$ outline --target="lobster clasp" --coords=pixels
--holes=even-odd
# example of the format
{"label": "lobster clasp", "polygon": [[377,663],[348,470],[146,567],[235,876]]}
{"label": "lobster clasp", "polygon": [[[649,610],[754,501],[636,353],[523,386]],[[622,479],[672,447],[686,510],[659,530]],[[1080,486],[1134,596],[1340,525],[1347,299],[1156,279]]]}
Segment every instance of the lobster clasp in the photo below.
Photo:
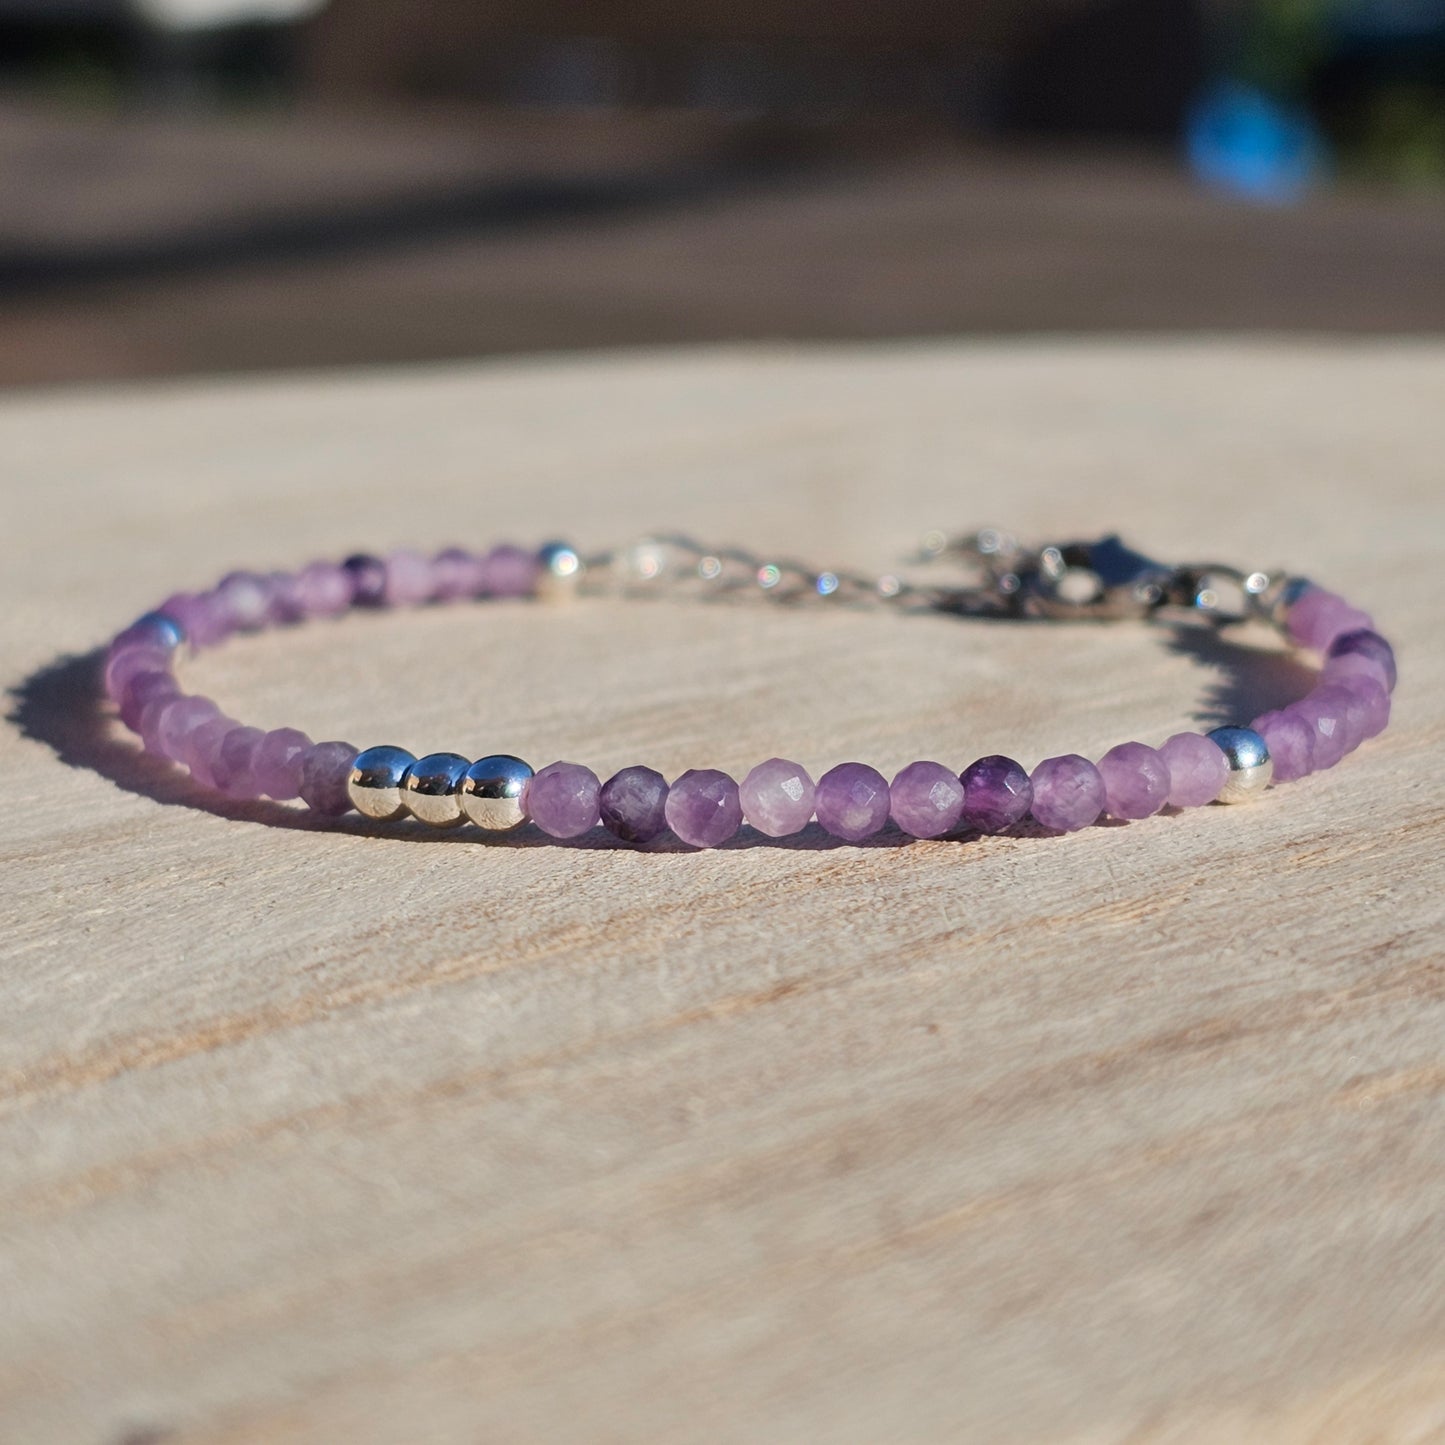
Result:
{"label": "lobster clasp", "polygon": [[1147,616],[1168,600],[1175,569],[1126,546],[1116,534],[1093,541],[1045,545],[1014,558],[1020,610],[1032,615],[1056,618],[1128,619]]}

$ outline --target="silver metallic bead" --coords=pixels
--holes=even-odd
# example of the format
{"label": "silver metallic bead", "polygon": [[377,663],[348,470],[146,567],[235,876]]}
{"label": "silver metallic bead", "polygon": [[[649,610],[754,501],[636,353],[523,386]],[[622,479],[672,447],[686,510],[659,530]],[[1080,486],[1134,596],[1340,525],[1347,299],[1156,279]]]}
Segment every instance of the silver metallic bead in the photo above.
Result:
{"label": "silver metallic bead", "polygon": [[461,806],[460,790],[463,778],[469,766],[469,760],[453,753],[435,753],[417,760],[407,769],[402,786],[403,796],[406,806],[419,821],[437,828],[447,828],[459,825],[464,819]]}
{"label": "silver metallic bead", "polygon": [[579,553],[569,544],[554,540],[539,548],[538,559],[541,568],[537,586],[538,594],[553,599],[570,597],[577,592],[585,567]]}
{"label": "silver metallic bead", "polygon": [[406,809],[401,790],[407,770],[416,760],[408,750],[388,745],[382,745],[363,750],[355,760],[347,783],[347,792],[352,804],[361,815],[383,821],[399,817]]}
{"label": "silver metallic bead", "polygon": [[528,818],[523,806],[523,795],[534,770],[521,759],[508,755],[493,755],[479,760],[466,770],[461,786],[461,805],[467,817],[477,826],[489,831],[508,831],[521,825]]}
{"label": "silver metallic bead", "polygon": [[1217,800],[1229,804],[1253,801],[1267,788],[1272,778],[1274,765],[1264,738],[1252,729],[1240,726],[1224,726],[1212,730],[1206,735],[1222,749],[1229,764],[1228,778]]}

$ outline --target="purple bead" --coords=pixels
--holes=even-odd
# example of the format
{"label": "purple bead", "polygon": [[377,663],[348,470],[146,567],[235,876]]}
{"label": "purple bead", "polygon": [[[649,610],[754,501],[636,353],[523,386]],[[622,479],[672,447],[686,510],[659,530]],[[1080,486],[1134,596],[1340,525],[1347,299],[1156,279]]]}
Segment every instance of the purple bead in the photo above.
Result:
{"label": "purple bead", "polygon": [[742,821],[742,809],[737,785],[731,777],[717,770],[702,769],[685,771],[671,786],[665,803],[665,814],[668,825],[680,840],[694,847],[707,848],[718,846],[736,833]]}
{"label": "purple bead", "polygon": [[1178,808],[1204,806],[1216,800],[1229,778],[1229,762],[1221,748],[1209,737],[1198,733],[1186,732],[1171,736],[1158,750],[1169,770],[1170,784],[1167,803]]}
{"label": "purple bead", "polygon": [[650,843],[667,831],[666,802],[670,790],[662,774],[643,766],[632,766],[620,771],[602,785],[599,795],[599,810],[602,824],[623,842]]}
{"label": "purple bead", "polygon": [[199,648],[213,645],[223,640],[227,634],[226,624],[213,594],[177,593],[168,598],[156,610],[176,618],[184,628],[193,646]]}
{"label": "purple bead", "polygon": [[485,589],[485,559],[465,549],[453,547],[440,552],[433,558],[432,565],[436,599],[445,601],[476,597]]}
{"label": "purple bead", "polygon": [[888,822],[890,803],[888,784],[882,775],[871,767],[860,763],[843,763],[830,770],[819,779],[815,789],[814,806],[817,820],[830,835],[852,842],[861,841],[877,833]]}
{"label": "purple bead", "polygon": [[144,615],[114,638],[107,651],[107,659],[119,652],[134,647],[146,647],[167,655],[172,654],[185,639],[184,627],[179,621],[159,612],[152,612]]}
{"label": "purple bead", "polygon": [[265,733],[252,758],[252,769],[257,792],[278,800],[294,799],[300,795],[304,755],[312,745],[306,733],[290,728],[282,728]]}
{"label": "purple bead", "polygon": [[486,556],[483,566],[484,590],[494,597],[518,597],[531,595],[535,590],[540,572],[540,564],[534,554],[516,546],[503,544],[494,548]]}
{"label": "purple bead", "polygon": [[251,799],[259,796],[260,791],[254,777],[252,765],[256,751],[264,736],[262,729],[242,725],[227,732],[221,740],[211,767],[211,779],[217,790],[234,799]]}
{"label": "purple bead", "polygon": [[1304,719],[1285,709],[1266,713],[1249,724],[1264,739],[1273,763],[1272,781],[1277,784],[1296,780],[1313,771],[1314,731]]}
{"label": "purple bead", "polygon": [[957,826],[964,807],[965,788],[958,775],[936,761],[916,761],[899,770],[889,787],[889,809],[894,822],[903,832],[922,839],[939,837]]}
{"label": "purple bead", "polygon": [[380,558],[367,554],[353,554],[341,564],[351,583],[351,605],[359,607],[378,607],[383,604],[386,584],[386,567]]}
{"label": "purple bead", "polygon": [[118,703],[122,700],[127,686],[134,677],[144,673],[168,673],[171,666],[171,652],[150,645],[132,644],[124,647],[113,646],[108,654],[102,675],[104,690],[111,700]]}
{"label": "purple bead", "polygon": [[1339,634],[1330,644],[1326,653],[1327,659],[1326,672],[1330,663],[1347,658],[1363,659],[1376,665],[1380,674],[1380,679],[1388,691],[1394,691],[1397,679],[1396,661],[1391,645],[1381,636],[1372,630],[1362,629]]}
{"label": "purple bead", "polygon": [[351,808],[347,785],[358,749],[346,742],[328,741],[312,745],[302,756],[299,796],[313,810],[326,816],[340,816]]}
{"label": "purple bead", "polygon": [[299,575],[278,571],[269,574],[272,598],[272,620],[279,623],[292,624],[302,621],[307,614],[302,597]]}
{"label": "purple bead", "polygon": [[213,701],[203,696],[181,696],[171,700],[161,711],[155,725],[156,751],[175,762],[184,762],[186,754],[185,749],[191,733],[203,723],[219,716],[219,709]]}
{"label": "purple bead", "polygon": [[217,586],[213,594],[216,606],[225,620],[228,631],[255,631],[265,626],[271,619],[274,600],[274,588],[269,578],[256,573],[238,571],[227,575]]}
{"label": "purple bead", "polygon": [[1322,771],[1337,764],[1350,749],[1348,699],[1335,688],[1317,688],[1305,698],[1283,710],[1289,715],[1300,718],[1312,731],[1312,771]]}
{"label": "purple bead", "polygon": [[568,839],[580,836],[588,831],[600,820],[600,786],[596,775],[586,766],[560,761],[542,768],[528,781],[523,801],[525,810],[538,828],[553,838]]}
{"label": "purple bead", "polygon": [[739,797],[744,817],[753,828],[769,837],[780,837],[795,834],[808,825],[813,815],[815,786],[808,772],[795,762],[773,757],[754,767],[739,786]]}
{"label": "purple bead", "polygon": [[327,562],[313,562],[302,569],[296,579],[296,591],[299,602],[307,616],[333,616],[341,614],[353,603],[354,576],[343,567]]}
{"label": "purple bead", "polygon": [[1101,757],[1096,766],[1104,782],[1106,811],[1117,819],[1138,820],[1151,816],[1164,806],[1170,795],[1171,777],[1169,767],[1160,752],[1139,742],[1126,742],[1112,748]]}
{"label": "purple bead", "polygon": [[434,579],[430,561],[418,552],[400,549],[389,554],[385,560],[385,579],[383,597],[388,606],[416,606],[431,600],[434,593]]}
{"label": "purple bead", "polygon": [[144,671],[135,674],[128,680],[121,692],[119,711],[122,722],[134,732],[139,732],[142,711],[147,704],[158,698],[173,698],[180,695],[179,687],[169,671]]}
{"label": "purple bead", "polygon": [[219,715],[201,723],[191,730],[184,740],[181,761],[187,765],[193,778],[206,788],[212,789],[216,787],[212,770],[218,758],[220,747],[227,733],[241,726],[235,719]]}
{"label": "purple bead", "polygon": [[1092,763],[1079,755],[1065,755],[1043,760],[1031,774],[1033,793],[1032,811],[1034,818],[1044,827],[1064,832],[1076,831],[1095,823],[1105,807],[1106,793],[1103,778]]}
{"label": "purple bead", "polygon": [[1290,609],[1286,621],[1286,633],[1295,644],[1325,652],[1337,637],[1345,633],[1372,628],[1373,624],[1368,615],[1353,607],[1340,596],[1323,588],[1312,586],[1307,588]]}
{"label": "purple bead", "polygon": [[1020,822],[1028,815],[1032,802],[1032,786],[1027,772],[1013,759],[1000,755],[990,755],[975,761],[960,775],[964,790],[964,806],[960,820],[963,826],[984,833],[997,833]]}

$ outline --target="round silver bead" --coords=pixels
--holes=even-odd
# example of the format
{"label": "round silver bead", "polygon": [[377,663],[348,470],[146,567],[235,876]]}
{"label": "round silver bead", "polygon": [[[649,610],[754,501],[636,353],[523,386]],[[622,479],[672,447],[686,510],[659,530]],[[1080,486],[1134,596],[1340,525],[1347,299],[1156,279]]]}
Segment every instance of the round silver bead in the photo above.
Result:
{"label": "round silver bead", "polygon": [[401,789],[407,772],[416,760],[410,752],[398,747],[382,745],[363,750],[355,760],[347,783],[347,792],[352,804],[361,815],[384,822],[398,817],[407,809]]}
{"label": "round silver bead", "polygon": [[540,570],[537,592],[546,598],[559,599],[575,595],[582,578],[585,568],[582,558],[575,548],[565,542],[553,541],[542,546],[537,554]]}
{"label": "round silver bead", "polygon": [[1264,792],[1272,778],[1274,765],[1264,738],[1252,729],[1240,726],[1224,726],[1212,730],[1206,735],[1222,749],[1229,764],[1229,776],[1216,801],[1231,804],[1252,801]]}
{"label": "round silver bead", "polygon": [[477,760],[465,771],[461,786],[461,807],[470,821],[488,831],[508,831],[521,825],[528,818],[522,802],[525,790],[534,770],[521,759],[508,755],[494,755]]}
{"label": "round silver bead", "polygon": [[460,793],[462,780],[469,766],[469,760],[453,753],[435,753],[416,760],[407,770],[403,783],[403,795],[406,806],[418,820],[432,827],[447,828],[459,825],[463,820]]}

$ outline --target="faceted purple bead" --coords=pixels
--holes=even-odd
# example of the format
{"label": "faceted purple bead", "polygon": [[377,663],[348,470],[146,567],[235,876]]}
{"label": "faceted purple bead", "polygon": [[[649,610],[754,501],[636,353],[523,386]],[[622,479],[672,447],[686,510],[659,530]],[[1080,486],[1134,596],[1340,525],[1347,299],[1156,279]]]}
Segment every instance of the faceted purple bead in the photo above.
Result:
{"label": "faceted purple bead", "polygon": [[177,593],[166,599],[156,610],[176,618],[184,628],[193,646],[199,648],[213,645],[223,640],[227,634],[227,625],[214,593],[199,594]]}
{"label": "faceted purple bead", "polygon": [[1032,786],[1027,772],[1013,759],[1000,755],[990,755],[971,763],[961,776],[964,793],[964,805],[960,820],[963,826],[984,833],[997,833],[1020,822],[1028,815],[1032,802]]}
{"label": "faceted purple bead", "polygon": [[663,775],[645,766],[633,766],[621,770],[600,787],[599,808],[602,824],[616,837],[626,842],[647,843],[667,832],[666,805],[669,789]]}
{"label": "faceted purple bead", "polygon": [[221,745],[226,735],[240,726],[236,720],[225,716],[216,716],[197,725],[186,737],[182,746],[183,757],[179,760],[187,765],[193,778],[209,790],[216,786],[212,770],[218,758]]}
{"label": "faceted purple bead", "polygon": [[1397,679],[1397,670],[1393,647],[1381,636],[1372,630],[1362,629],[1338,635],[1330,644],[1325,655],[1330,663],[1348,657],[1367,659],[1378,667],[1381,680],[1388,691],[1394,691]]}
{"label": "faceted purple bead", "polygon": [[1169,770],[1170,786],[1167,801],[1170,805],[1181,808],[1203,806],[1216,800],[1229,778],[1229,764],[1224,752],[1211,738],[1199,733],[1186,732],[1171,736],[1159,750]]}
{"label": "faceted purple bead", "polygon": [[1296,780],[1312,772],[1315,732],[1304,719],[1286,709],[1267,713],[1251,722],[1250,727],[1264,739],[1273,763],[1272,781],[1277,784]]}
{"label": "faceted purple bead", "polygon": [[843,763],[830,770],[819,779],[815,789],[814,806],[817,820],[830,835],[856,843],[875,834],[888,822],[890,805],[889,787],[883,776],[870,766],[859,763]]}
{"label": "faceted purple bead", "polygon": [[1289,715],[1300,718],[1312,731],[1312,771],[1322,771],[1336,765],[1350,749],[1348,699],[1336,690],[1329,688],[1317,688],[1305,698],[1283,710]]}
{"label": "faceted purple bead", "polygon": [[278,570],[269,574],[272,597],[271,617],[275,623],[292,624],[302,621],[308,614],[303,600],[299,575]]}
{"label": "faceted purple bead", "polygon": [[1297,644],[1324,652],[1339,635],[1370,628],[1374,626],[1368,615],[1353,607],[1339,595],[1319,587],[1308,587],[1290,609],[1286,621],[1286,631],[1291,640]]}
{"label": "faceted purple bead", "polygon": [[282,728],[265,733],[252,758],[252,769],[257,792],[278,800],[289,800],[300,796],[304,755],[313,744],[305,733],[293,728]]}
{"label": "faceted purple bead", "polygon": [[403,548],[390,553],[385,560],[385,576],[383,599],[388,606],[415,606],[431,600],[434,593],[434,578],[430,561],[420,553]]}
{"label": "faceted purple bead", "polygon": [[122,722],[134,732],[139,732],[142,712],[147,704],[159,698],[173,698],[181,694],[178,685],[169,671],[144,671],[133,675],[127,682],[121,692],[119,711]]}
{"label": "faceted purple bead", "polygon": [[453,547],[440,552],[433,558],[432,565],[436,599],[445,601],[476,597],[485,589],[485,560],[469,550]]}
{"label": "faceted purple bead", "polygon": [[271,620],[274,601],[274,587],[269,578],[258,573],[237,571],[227,575],[217,586],[213,594],[216,606],[225,620],[227,631],[254,631],[263,627]]}
{"label": "faceted purple bead", "polygon": [[171,653],[147,644],[132,644],[122,647],[114,645],[108,653],[102,676],[105,693],[116,704],[122,700],[126,687],[133,678],[143,673],[169,673],[171,666]]}
{"label": "faceted purple bead", "polygon": [[734,836],[742,822],[742,810],[737,783],[726,773],[709,769],[685,771],[671,786],[666,801],[665,812],[668,825],[680,840],[694,847],[705,848],[715,847]]}
{"label": "faceted purple bead", "polygon": [[386,585],[386,566],[382,560],[369,554],[357,553],[347,558],[341,565],[351,581],[351,605],[359,607],[378,607],[383,605]]}
{"label": "faceted purple bead", "polygon": [[523,801],[526,812],[541,831],[555,838],[568,839],[580,836],[597,824],[600,814],[600,784],[594,772],[582,765],[560,761],[542,768],[528,781]]}
{"label": "faceted purple bead", "polygon": [[211,775],[214,786],[228,797],[239,799],[250,799],[259,796],[260,792],[255,780],[252,765],[256,751],[265,734],[260,728],[243,726],[232,729],[222,738],[211,767]]}
{"label": "faceted purple bead", "polygon": [[318,561],[305,566],[296,577],[296,591],[299,602],[307,616],[335,616],[344,612],[352,604],[354,583],[352,574],[342,567],[331,563]]}
{"label": "faceted purple bead", "polygon": [[1063,755],[1043,760],[1034,770],[1031,776],[1033,795],[1032,811],[1035,819],[1044,827],[1065,832],[1075,831],[1092,825],[1105,809],[1106,793],[1103,779],[1094,765],[1080,755]]}
{"label": "faceted purple bead", "polygon": [[903,832],[922,839],[939,837],[957,826],[964,807],[965,788],[958,775],[937,762],[920,760],[902,768],[889,786],[890,814],[894,822]]}
{"label": "faceted purple bead", "polygon": [[809,774],[800,765],[784,759],[772,758],[754,767],[739,786],[739,795],[744,817],[751,826],[769,837],[781,837],[797,833],[807,825],[813,816],[815,786]]}
{"label": "faceted purple bead", "polygon": [[312,745],[302,756],[299,796],[313,810],[326,816],[340,816],[352,807],[347,787],[353,763],[359,750],[347,742],[328,741]]}
{"label": "faceted purple bead", "polygon": [[156,751],[175,762],[184,762],[185,750],[190,734],[203,723],[219,716],[219,709],[213,701],[203,696],[180,696],[169,701],[161,711],[155,725]]}
{"label": "faceted purple bead", "polygon": [[540,572],[540,564],[534,554],[516,546],[504,544],[493,548],[485,558],[484,567],[485,591],[495,597],[518,597],[531,595],[535,590]]}
{"label": "faceted purple bead", "polygon": [[1164,806],[1169,796],[1172,781],[1169,767],[1160,752],[1139,742],[1126,742],[1112,748],[1101,757],[1096,765],[1105,787],[1105,808],[1110,815],[1118,819],[1137,820],[1151,816]]}

